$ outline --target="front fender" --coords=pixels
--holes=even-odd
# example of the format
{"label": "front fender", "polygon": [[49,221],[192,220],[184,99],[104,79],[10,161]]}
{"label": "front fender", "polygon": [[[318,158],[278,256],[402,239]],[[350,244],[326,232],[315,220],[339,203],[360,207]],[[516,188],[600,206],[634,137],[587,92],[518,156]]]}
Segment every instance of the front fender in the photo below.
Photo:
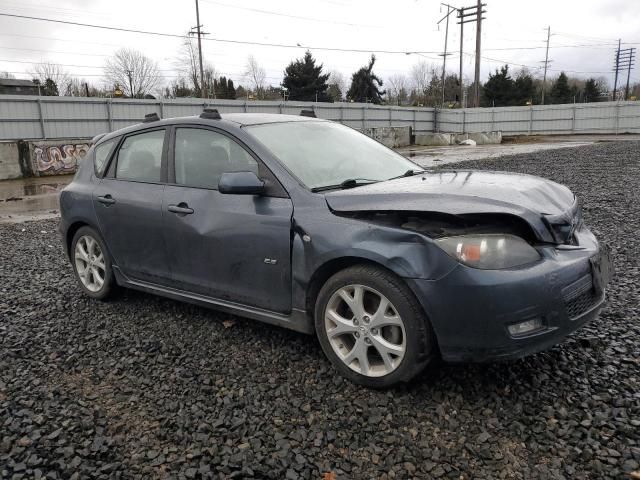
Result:
{"label": "front fender", "polygon": [[376,225],[360,220],[335,217],[335,221],[324,221],[296,220],[292,245],[293,290],[294,305],[301,307],[305,304],[306,294],[309,283],[316,272],[329,262],[342,258],[360,259],[378,264],[404,278],[423,279],[432,280],[441,278],[454,269],[457,263],[428,238],[418,233],[398,228]]}

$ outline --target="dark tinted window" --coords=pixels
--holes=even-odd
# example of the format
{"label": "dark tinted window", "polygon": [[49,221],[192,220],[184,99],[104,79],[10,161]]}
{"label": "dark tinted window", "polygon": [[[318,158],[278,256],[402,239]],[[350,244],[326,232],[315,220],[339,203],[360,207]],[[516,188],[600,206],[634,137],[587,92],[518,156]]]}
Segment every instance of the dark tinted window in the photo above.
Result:
{"label": "dark tinted window", "polygon": [[117,159],[116,178],[126,180],[130,180],[146,182],[159,182],[161,179],[161,169],[162,153],[165,133],[164,129],[126,137],[118,152]]}
{"label": "dark tinted window", "polygon": [[177,184],[194,187],[217,189],[219,180],[223,173],[242,171],[251,171],[258,174],[258,164],[246,150],[229,137],[210,130],[191,128],[178,128],[176,132],[175,155],[175,176]]}
{"label": "dark tinted window", "polygon": [[103,143],[99,145],[95,148],[94,159],[94,166],[96,175],[101,176],[104,170],[105,164],[117,140],[113,139]]}

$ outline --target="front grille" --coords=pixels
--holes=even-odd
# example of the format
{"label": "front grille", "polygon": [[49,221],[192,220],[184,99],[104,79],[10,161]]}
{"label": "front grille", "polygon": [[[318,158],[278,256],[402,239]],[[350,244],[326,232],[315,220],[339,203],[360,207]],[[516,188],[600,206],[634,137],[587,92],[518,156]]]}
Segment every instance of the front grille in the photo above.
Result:
{"label": "front grille", "polygon": [[599,302],[599,298],[594,289],[592,287],[591,289],[581,294],[572,300],[565,302],[565,309],[570,319],[575,319],[589,310]]}
{"label": "front grille", "polygon": [[593,287],[593,283],[591,275],[586,275],[562,290],[562,295],[564,300],[566,313],[570,319],[575,319],[589,310],[598,303],[600,299]]}

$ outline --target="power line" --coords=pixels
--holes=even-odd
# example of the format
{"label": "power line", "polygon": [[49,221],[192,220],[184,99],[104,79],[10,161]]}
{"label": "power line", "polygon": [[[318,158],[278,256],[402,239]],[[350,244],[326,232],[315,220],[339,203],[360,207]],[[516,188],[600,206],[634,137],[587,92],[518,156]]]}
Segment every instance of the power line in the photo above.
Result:
{"label": "power line", "polygon": [[91,57],[99,56],[106,57],[111,56],[106,54],[92,53],[70,52],[60,51],[41,49],[23,48],[15,47],[10,47],[0,46],[0,50],[9,50],[28,51],[41,52],[59,54],[65,54],[87,56],[93,56]]}
{"label": "power line", "polygon": [[[314,50],[335,51],[358,53],[372,53],[395,54],[420,53],[434,53],[432,52],[411,52],[395,50],[375,49],[351,49],[335,47],[323,47],[297,44],[284,44],[237,40],[216,38],[210,37],[203,40],[226,43],[270,47],[291,48],[305,48]],[[124,32],[174,38],[184,38],[185,35],[134,29],[76,22],[40,17],[12,14],[0,12],[0,16],[2,16],[64,24],[85,27]]]}
{"label": "power line", "polygon": [[248,7],[244,7],[210,0],[201,0],[205,3],[231,8],[263,14],[282,17],[322,23],[329,23],[339,25],[344,25],[352,27],[381,28],[382,26],[351,23],[331,20],[321,19],[310,17],[294,15]]}

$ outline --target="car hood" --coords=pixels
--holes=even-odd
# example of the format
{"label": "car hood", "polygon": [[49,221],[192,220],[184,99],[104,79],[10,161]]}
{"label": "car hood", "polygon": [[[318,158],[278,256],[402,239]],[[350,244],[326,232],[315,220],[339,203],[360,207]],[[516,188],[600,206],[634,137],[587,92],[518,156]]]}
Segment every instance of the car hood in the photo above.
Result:
{"label": "car hood", "polygon": [[458,170],[433,172],[327,193],[325,197],[330,208],[337,212],[382,211],[401,211],[434,212],[456,215],[494,213],[516,215],[527,221],[540,240],[563,244],[579,219],[579,210],[575,196],[567,187],[545,179],[528,175],[502,172]]}

